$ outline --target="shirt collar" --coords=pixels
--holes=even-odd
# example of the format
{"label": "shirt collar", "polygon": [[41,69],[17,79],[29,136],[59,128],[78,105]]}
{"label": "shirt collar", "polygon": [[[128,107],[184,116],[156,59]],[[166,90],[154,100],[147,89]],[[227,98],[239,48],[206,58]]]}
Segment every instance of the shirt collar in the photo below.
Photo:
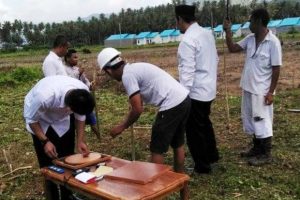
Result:
{"label": "shirt collar", "polygon": [[195,22],[189,26],[185,33],[192,32],[195,27],[199,26],[197,22]]}
{"label": "shirt collar", "polygon": [[60,59],[61,59],[56,53],[51,50],[50,53],[50,54],[53,58]]}
{"label": "shirt collar", "polygon": [[[266,41],[271,40],[272,35],[271,37],[272,33],[272,32],[269,28],[268,31],[268,32],[263,41]],[[250,33],[253,35],[251,35],[255,40],[255,34],[254,33]]]}
{"label": "shirt collar", "polygon": [[272,31],[269,29],[268,28],[268,33],[265,38],[264,40],[271,40]]}

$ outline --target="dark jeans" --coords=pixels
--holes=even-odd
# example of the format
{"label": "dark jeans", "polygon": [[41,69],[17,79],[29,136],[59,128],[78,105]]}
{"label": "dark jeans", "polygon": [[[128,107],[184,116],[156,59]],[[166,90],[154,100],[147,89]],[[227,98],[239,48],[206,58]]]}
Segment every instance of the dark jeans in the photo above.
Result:
{"label": "dark jeans", "polygon": [[191,109],[187,124],[186,130],[187,144],[189,148],[190,152],[195,163],[195,167],[194,168],[196,172],[201,173],[206,173],[210,172],[211,168],[210,169],[210,164],[218,161],[219,157],[218,148],[217,150],[215,136],[213,127],[209,117],[211,110],[211,105],[212,101],[208,102],[203,102],[192,99],[191,104]]}
{"label": "dark jeans", "polygon": [[[72,114],[70,117],[71,118],[70,123],[70,129],[60,138],[51,126],[47,129],[46,135],[56,148],[57,153],[59,158],[73,154],[74,154],[75,142],[75,133],[74,118]],[[44,151],[44,149],[41,143],[38,138],[34,135],[32,135],[33,141],[34,146],[38,160],[40,168],[45,167],[51,165],[53,165],[52,160],[52,159],[47,156]],[[45,180],[45,192],[47,195],[47,199],[59,200],[59,193],[58,186],[49,180]],[[66,200],[71,199],[70,197],[72,193],[71,191],[62,186],[59,186],[60,187],[61,195],[61,200]]]}

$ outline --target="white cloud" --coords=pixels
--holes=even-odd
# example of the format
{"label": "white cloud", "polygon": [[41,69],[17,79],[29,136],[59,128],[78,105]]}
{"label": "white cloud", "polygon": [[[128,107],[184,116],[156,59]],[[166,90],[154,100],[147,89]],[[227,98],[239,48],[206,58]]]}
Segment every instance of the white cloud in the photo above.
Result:
{"label": "white cloud", "polygon": [[106,14],[111,13],[118,13],[122,8],[126,9],[129,8],[134,9],[138,9],[142,7],[151,6],[161,5],[162,4],[171,3],[171,0],[0,0],[0,22],[7,21],[13,21],[16,19],[27,22],[32,21],[33,23],[46,22],[59,22],[66,21],[75,20],[79,17],[86,17],[92,14],[98,13],[102,13]]}

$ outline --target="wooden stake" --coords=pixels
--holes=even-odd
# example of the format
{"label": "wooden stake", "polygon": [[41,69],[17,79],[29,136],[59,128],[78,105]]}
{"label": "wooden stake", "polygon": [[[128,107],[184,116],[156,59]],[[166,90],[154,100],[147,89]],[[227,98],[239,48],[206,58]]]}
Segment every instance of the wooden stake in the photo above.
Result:
{"label": "wooden stake", "polygon": [[33,167],[31,166],[23,166],[25,167],[20,167],[13,170],[12,171],[1,176],[0,178],[2,178],[15,172],[21,170],[27,169],[31,169]]}
{"label": "wooden stake", "polygon": [[[100,131],[100,127],[98,113],[96,97],[95,91],[93,88],[92,93],[95,103],[95,110],[94,108],[95,112],[96,120],[96,124],[98,131],[98,135],[96,132],[96,135],[99,141],[101,141]],[[96,84],[96,70],[94,70],[93,79],[94,84]]]}
{"label": "wooden stake", "polygon": [[132,161],[135,161],[135,144],[134,133],[134,129],[133,125],[130,126],[131,134],[131,147],[132,157]]}
{"label": "wooden stake", "polygon": [[223,72],[225,84],[224,83],[225,90],[225,94],[226,110],[227,126],[226,128],[229,133],[230,125],[230,116],[229,109],[228,92],[228,83],[227,79],[226,60],[225,43],[224,37],[222,35],[223,55],[224,68]]}
{"label": "wooden stake", "polygon": [[12,165],[9,161],[7,156],[6,153],[5,149],[3,149],[3,152],[5,160],[8,166],[10,172],[14,171],[12,169]]}
{"label": "wooden stake", "polygon": [[[135,143],[134,134],[134,130],[133,123],[130,127],[130,132],[131,136],[130,134],[131,140],[131,155],[132,161],[135,161]],[[131,106],[130,104],[129,107],[129,111],[130,113]]]}

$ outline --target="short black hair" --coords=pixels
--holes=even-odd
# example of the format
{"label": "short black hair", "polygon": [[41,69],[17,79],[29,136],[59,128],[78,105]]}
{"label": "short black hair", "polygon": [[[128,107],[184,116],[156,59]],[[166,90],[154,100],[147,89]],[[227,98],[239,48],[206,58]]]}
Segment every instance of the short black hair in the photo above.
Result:
{"label": "short black hair", "polygon": [[53,48],[59,47],[60,46],[65,46],[69,43],[68,42],[67,38],[63,35],[57,35],[53,43]]}
{"label": "short black hair", "polygon": [[263,26],[266,27],[267,27],[268,24],[270,20],[270,17],[268,11],[264,8],[258,8],[260,9],[256,9],[252,11],[251,15],[251,19],[255,20],[253,21],[261,20]]}
{"label": "short black hair", "polygon": [[64,55],[64,59],[67,63],[67,58],[70,58],[71,57],[73,53],[77,53],[78,52],[74,49],[68,49],[68,50],[65,56]]}
{"label": "short black hair", "polygon": [[175,13],[177,21],[179,20],[179,16],[180,17],[187,23],[190,23],[196,20],[195,15],[196,6],[194,5],[178,5],[176,6],[175,7]]}
{"label": "short black hair", "polygon": [[65,97],[65,105],[69,107],[70,107],[73,112],[81,115],[85,115],[90,114],[93,110],[95,106],[95,101],[91,93],[88,91],[84,89],[72,89],[74,90],[70,90]]}

